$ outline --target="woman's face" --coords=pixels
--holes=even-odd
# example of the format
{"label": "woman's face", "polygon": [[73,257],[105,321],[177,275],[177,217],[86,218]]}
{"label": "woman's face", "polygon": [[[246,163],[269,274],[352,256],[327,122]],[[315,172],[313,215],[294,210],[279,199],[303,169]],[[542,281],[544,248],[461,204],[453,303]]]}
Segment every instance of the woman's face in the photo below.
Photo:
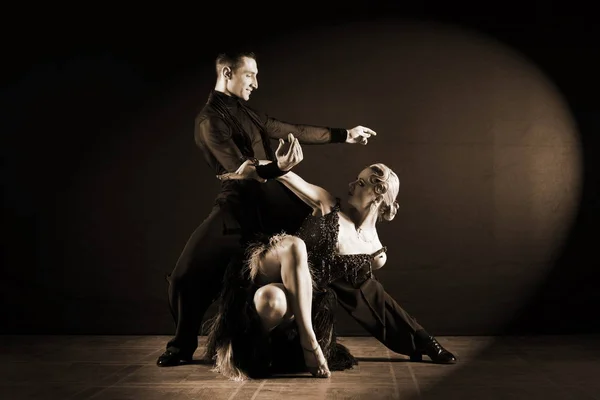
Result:
{"label": "woman's face", "polygon": [[361,171],[356,180],[351,182],[349,185],[349,190],[348,194],[349,196],[348,203],[355,208],[359,210],[363,210],[371,206],[372,203],[377,197],[374,190],[374,185],[370,179],[374,173],[370,168],[366,168]]}

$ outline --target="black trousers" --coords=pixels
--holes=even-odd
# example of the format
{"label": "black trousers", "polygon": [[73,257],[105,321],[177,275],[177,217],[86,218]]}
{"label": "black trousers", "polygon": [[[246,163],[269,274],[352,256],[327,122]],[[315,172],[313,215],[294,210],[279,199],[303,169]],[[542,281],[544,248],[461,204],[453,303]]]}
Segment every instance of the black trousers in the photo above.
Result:
{"label": "black trousers", "polygon": [[216,205],[202,224],[195,229],[185,246],[179,258],[173,271],[168,276],[169,285],[168,294],[170,309],[176,325],[175,336],[167,343],[167,348],[176,348],[182,353],[192,355],[198,345],[198,336],[204,315],[209,307],[217,297],[222,287],[222,280],[230,260],[243,251],[240,240],[242,236],[237,232],[230,232],[228,223],[233,217],[228,210]]}
{"label": "black trousers", "polygon": [[[240,232],[233,229],[235,219],[228,209],[216,205],[210,214],[192,234],[183,250],[173,271],[169,276],[169,303],[176,326],[175,336],[167,343],[167,348],[176,349],[184,354],[192,355],[198,346],[198,336],[205,312],[218,296],[222,287],[222,281],[229,262],[242,257],[243,249]],[[373,277],[356,287],[342,279],[331,284],[340,305],[367,331],[391,350],[400,354],[411,355],[415,350],[414,333],[422,327],[387,294],[381,284]],[[288,203],[289,208],[277,208],[285,210],[289,218],[292,203]],[[277,215],[272,220],[276,221],[282,215]]]}
{"label": "black trousers", "polygon": [[366,280],[356,288],[347,281],[342,279],[332,282],[330,286],[336,294],[338,302],[362,327],[392,351],[406,355],[411,355],[415,350],[414,333],[424,328],[396,302],[385,290],[381,283],[373,277]]}

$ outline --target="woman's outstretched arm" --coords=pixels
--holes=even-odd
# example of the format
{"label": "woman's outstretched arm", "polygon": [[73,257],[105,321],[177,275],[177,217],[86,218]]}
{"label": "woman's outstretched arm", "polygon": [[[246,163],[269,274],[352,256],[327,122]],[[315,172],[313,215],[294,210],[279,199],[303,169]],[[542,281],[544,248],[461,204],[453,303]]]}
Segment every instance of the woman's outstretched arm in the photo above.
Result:
{"label": "woman's outstretched arm", "polygon": [[323,214],[327,214],[335,204],[336,198],[324,188],[310,183],[305,180],[297,174],[291,171],[286,174],[275,179],[281,182],[309,206],[316,210],[321,210]]}
{"label": "woman's outstretched arm", "polygon": [[[325,214],[329,212],[331,208],[335,205],[336,198],[322,187],[309,183],[297,174],[289,170],[285,175],[275,178],[282,183],[304,202],[313,209],[320,210]],[[235,172],[218,175],[217,178],[222,181],[231,180],[236,180],[253,179],[262,182],[266,181],[259,177],[251,160],[246,160]],[[272,161],[258,160],[261,166]]]}
{"label": "woman's outstretched arm", "polygon": [[[297,139],[290,134],[289,139],[290,147],[286,153],[283,148],[284,141],[280,139],[280,144],[276,152],[277,162],[285,166],[286,171],[284,175],[275,178],[280,181],[309,206],[316,210],[320,210],[324,214],[328,213],[335,204],[336,200],[334,196],[321,187],[307,182],[298,175],[288,170],[303,160],[302,149]],[[246,160],[235,172],[222,174],[216,177],[222,181],[228,180],[253,179],[262,182],[266,182],[257,172],[257,167],[263,167],[273,162],[266,160]]]}

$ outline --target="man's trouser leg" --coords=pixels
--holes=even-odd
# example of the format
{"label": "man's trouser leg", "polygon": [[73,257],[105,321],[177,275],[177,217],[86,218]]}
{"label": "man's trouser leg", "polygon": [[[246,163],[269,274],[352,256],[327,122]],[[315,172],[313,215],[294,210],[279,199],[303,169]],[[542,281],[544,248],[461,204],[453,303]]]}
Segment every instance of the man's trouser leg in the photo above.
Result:
{"label": "man's trouser leg", "polygon": [[204,315],[208,308],[216,298],[222,287],[222,280],[227,266],[231,257],[241,250],[239,233],[227,231],[233,225],[231,217],[223,208],[215,206],[210,214],[192,234],[183,250],[173,271],[169,276],[169,301],[172,314],[176,324],[176,330],[175,337],[168,342],[167,348],[191,357],[198,345],[198,336]]}
{"label": "man's trouser leg", "polygon": [[374,337],[394,352],[406,355],[412,355],[415,351],[414,335],[416,331],[423,329],[412,316],[402,309],[394,299],[388,294],[377,280],[372,278],[367,280],[355,289],[352,284],[341,279],[330,284],[337,296],[338,302],[354,319]]}

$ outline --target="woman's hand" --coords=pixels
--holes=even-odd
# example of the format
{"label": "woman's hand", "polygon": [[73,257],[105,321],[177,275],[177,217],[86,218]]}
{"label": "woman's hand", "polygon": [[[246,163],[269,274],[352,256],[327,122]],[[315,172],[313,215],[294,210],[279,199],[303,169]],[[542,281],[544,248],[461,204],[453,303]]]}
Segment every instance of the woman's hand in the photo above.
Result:
{"label": "woman's hand", "polygon": [[267,181],[257,175],[256,169],[251,160],[247,160],[234,172],[217,175],[217,179],[221,181],[232,180],[248,180],[253,179],[258,181],[262,183]]}

